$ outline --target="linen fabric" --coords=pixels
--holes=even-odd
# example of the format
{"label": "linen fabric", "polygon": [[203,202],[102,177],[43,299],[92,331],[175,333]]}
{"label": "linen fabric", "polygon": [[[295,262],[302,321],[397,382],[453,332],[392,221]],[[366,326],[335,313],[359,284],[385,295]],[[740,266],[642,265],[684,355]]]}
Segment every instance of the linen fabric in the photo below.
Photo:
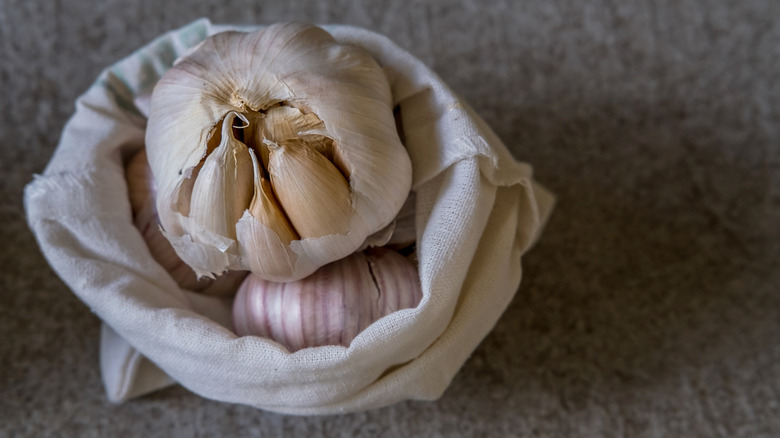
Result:
{"label": "linen fabric", "polygon": [[152,258],[139,232],[134,229],[122,164],[143,146],[149,96],[157,80],[178,58],[209,35],[229,29],[250,31],[260,28],[215,25],[204,19],[170,32],[105,70],[90,89],[77,100],[76,111],[65,127],[57,148],[47,167],[25,190],[26,217],[48,262],[68,286],[104,323],[101,339],[101,370],[108,399],[119,402],[177,383],[204,397],[287,414],[332,414],[376,408],[408,399],[433,400],[440,396],[469,355],[497,321],[520,286],[522,256],[538,238],[555,200],[551,194],[534,182],[531,165],[518,162],[479,116],[453,93],[428,67],[380,34],[349,26],[322,26],[339,41],[366,48],[384,68],[401,115],[405,144],[412,160],[416,211],[417,256],[424,299],[416,308],[402,310],[382,318],[357,336],[349,347],[331,346],[304,349],[291,354],[276,342],[252,336],[238,337],[231,329],[230,300],[182,290]]}

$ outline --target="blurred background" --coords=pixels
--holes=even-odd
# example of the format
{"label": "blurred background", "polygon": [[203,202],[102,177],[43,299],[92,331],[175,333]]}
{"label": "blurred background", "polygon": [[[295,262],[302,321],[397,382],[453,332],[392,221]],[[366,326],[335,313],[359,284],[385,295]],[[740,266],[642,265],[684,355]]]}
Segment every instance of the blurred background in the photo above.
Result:
{"label": "blurred background", "polygon": [[[780,55],[780,3],[772,1],[527,1],[493,0],[427,1],[240,1],[0,0],[0,338],[0,436],[147,437],[198,436],[290,436],[455,437],[459,436],[616,437],[767,437],[780,435]],[[536,179],[558,195],[558,204],[540,243],[524,258],[524,280],[512,304],[437,402],[410,401],[378,410],[332,417],[293,417],[203,399],[178,386],[117,406],[106,401],[98,367],[99,320],[70,292],[47,265],[26,225],[21,190],[47,164],[76,100],[103,70],[161,34],[204,16],[217,23],[266,24],[285,20],[357,25],[386,35],[431,67],[487,121],[517,157],[534,165]]]}

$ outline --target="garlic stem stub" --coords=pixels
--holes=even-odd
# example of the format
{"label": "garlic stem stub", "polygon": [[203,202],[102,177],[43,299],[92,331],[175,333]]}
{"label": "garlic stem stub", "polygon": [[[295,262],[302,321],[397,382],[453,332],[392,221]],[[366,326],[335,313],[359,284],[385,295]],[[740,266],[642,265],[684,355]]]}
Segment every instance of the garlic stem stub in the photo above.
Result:
{"label": "garlic stem stub", "polygon": [[146,136],[146,148],[159,195],[156,203],[164,233],[182,259],[200,276],[212,277],[228,270],[250,270],[262,279],[287,282],[305,277],[321,266],[347,256],[359,249],[367,237],[391,223],[411,191],[411,162],[396,130],[390,87],[381,66],[363,49],[339,43],[319,26],[285,22],[252,33],[224,32],[208,38],[164,74],[154,89]]}
{"label": "garlic stem stub", "polygon": [[368,326],[382,317],[399,310],[416,307],[423,298],[417,270],[409,261],[395,251],[384,248],[371,248],[322,267],[313,274],[301,280],[286,283],[267,281],[253,274],[248,275],[240,287],[235,297],[233,311],[234,329],[239,336],[253,335],[273,340],[283,345],[292,352],[305,348],[328,345],[338,345],[349,346],[353,339]]}

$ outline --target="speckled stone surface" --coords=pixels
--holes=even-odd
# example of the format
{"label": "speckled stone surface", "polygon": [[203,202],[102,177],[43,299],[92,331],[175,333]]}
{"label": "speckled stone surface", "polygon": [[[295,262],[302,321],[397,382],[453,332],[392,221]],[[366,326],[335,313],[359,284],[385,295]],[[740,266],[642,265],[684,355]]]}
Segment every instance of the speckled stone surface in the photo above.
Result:
{"label": "speckled stone surface", "polygon": [[[780,3],[770,1],[522,1],[488,0],[381,2],[375,1],[239,1],[0,0],[0,224],[0,436],[41,437],[305,436],[442,437],[472,436],[603,437],[780,437]],[[386,34],[434,69],[483,116],[518,157],[535,165],[537,177],[558,195],[558,206],[540,243],[524,260],[525,280],[510,307],[437,402],[412,401],[369,412],[329,417],[292,417],[208,401],[177,386],[118,406],[105,401],[98,366],[99,321],[49,269],[25,223],[21,194],[34,173],[43,171],[78,97],[102,70],[165,31],[201,17],[224,23],[268,23],[285,20],[355,24]]]}

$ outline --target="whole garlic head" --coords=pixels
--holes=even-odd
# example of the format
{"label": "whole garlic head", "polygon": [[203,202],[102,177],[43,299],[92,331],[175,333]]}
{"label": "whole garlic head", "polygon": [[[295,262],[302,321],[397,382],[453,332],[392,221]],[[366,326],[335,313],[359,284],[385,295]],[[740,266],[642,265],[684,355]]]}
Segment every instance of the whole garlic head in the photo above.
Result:
{"label": "whole garlic head", "polygon": [[329,345],[349,346],[353,339],[371,324],[383,317],[400,310],[417,307],[423,295],[417,270],[411,262],[395,251],[381,247],[358,252],[322,267],[309,276],[297,281],[283,283],[264,280],[251,274],[246,277],[239,288],[233,304],[233,319],[234,329],[239,336],[258,336],[273,340],[283,345],[292,352],[305,348]]}
{"label": "whole garlic head", "polygon": [[285,22],[253,33],[227,32],[211,36],[164,74],[154,89],[146,137],[146,149],[157,186],[159,219],[178,255],[200,275],[210,277],[228,270],[249,270],[266,280],[287,281],[303,278],[321,266],[344,257],[359,249],[368,236],[390,224],[411,191],[411,162],[396,132],[390,88],[381,66],[363,49],[337,43],[327,31],[311,25]]}

